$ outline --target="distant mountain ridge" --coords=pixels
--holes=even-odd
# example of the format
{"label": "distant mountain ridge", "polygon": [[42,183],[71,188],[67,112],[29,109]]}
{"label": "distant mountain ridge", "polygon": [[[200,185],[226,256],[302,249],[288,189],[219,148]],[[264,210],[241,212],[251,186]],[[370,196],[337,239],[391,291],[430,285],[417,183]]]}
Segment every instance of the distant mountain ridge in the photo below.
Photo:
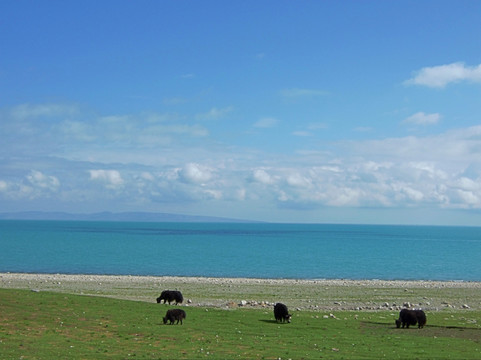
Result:
{"label": "distant mountain ridge", "polygon": [[218,217],[206,216],[198,216],[164,213],[138,212],[121,212],[117,213],[107,212],[103,212],[84,214],[75,214],[64,212],[52,212],[30,211],[24,212],[14,212],[0,213],[0,220],[44,220],[99,221],[120,221],[143,222],[208,222],[212,223],[217,222],[229,223],[227,222],[238,223],[251,223],[255,221]]}

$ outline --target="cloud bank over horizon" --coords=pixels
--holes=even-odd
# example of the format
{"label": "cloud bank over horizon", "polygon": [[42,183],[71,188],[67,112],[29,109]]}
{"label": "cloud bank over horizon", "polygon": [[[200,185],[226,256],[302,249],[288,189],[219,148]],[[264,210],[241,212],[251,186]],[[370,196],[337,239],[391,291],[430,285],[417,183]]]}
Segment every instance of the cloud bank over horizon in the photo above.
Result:
{"label": "cloud bank over horizon", "polygon": [[[199,203],[208,206],[236,207],[238,203],[253,206],[259,201],[266,202],[269,208],[311,211],[322,207],[379,208],[403,208],[418,207],[448,209],[481,209],[481,125],[449,130],[435,135],[394,137],[381,139],[331,141],[326,148],[306,149],[300,148],[290,154],[269,154],[253,148],[233,148],[228,145],[219,145],[204,123],[192,124],[164,114],[100,116],[83,120],[81,110],[62,104],[23,104],[2,111],[0,130],[2,137],[0,195],[5,203],[21,202],[37,209],[40,203],[53,201],[65,204],[65,209],[77,205],[80,211],[99,210],[96,204],[122,198],[121,210],[155,210],[158,203],[180,209],[179,204]],[[421,123],[437,123],[425,114],[414,114],[408,122]],[[271,126],[260,126],[255,122],[252,127],[271,131],[276,122],[267,121]],[[211,210],[208,215],[223,215]],[[16,157],[10,156],[13,149]],[[266,216],[264,220],[275,220]]]}

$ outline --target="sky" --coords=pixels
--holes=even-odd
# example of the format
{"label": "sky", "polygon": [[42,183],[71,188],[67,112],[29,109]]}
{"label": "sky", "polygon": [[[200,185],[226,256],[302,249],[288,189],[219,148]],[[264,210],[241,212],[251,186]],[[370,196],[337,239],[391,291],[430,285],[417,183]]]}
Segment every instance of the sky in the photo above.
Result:
{"label": "sky", "polygon": [[0,1],[0,212],[53,211],[77,213],[138,211],[225,217],[268,222],[442,225],[481,225],[481,1],[256,1],[107,1]]}

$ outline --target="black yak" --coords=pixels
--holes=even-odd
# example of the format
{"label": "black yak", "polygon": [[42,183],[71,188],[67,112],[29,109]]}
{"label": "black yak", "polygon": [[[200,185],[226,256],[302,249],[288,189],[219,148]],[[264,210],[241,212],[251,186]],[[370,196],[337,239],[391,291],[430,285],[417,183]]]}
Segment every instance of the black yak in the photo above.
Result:
{"label": "black yak", "polygon": [[161,301],[164,301],[164,303],[167,303],[168,300],[169,304],[173,300],[171,295],[171,291],[170,290],[166,290],[162,291],[161,295],[156,299],[157,303],[161,303]]}
{"label": "black yak", "polygon": [[414,310],[414,311],[416,314],[417,319],[418,323],[418,328],[423,328],[427,321],[426,316],[423,310]]}
{"label": "black yak", "polygon": [[172,291],[173,293],[175,304],[178,305],[176,304],[180,304],[184,301],[182,293],[180,291],[174,290],[176,291]]}
{"label": "black yak", "polygon": [[416,310],[402,309],[399,314],[399,318],[395,321],[397,328],[403,327],[409,328],[410,325],[414,325],[418,324],[418,328],[423,328],[426,323],[426,316],[423,310]]}
{"label": "black yak", "polygon": [[156,299],[157,303],[161,303],[161,301],[164,301],[164,304],[168,302],[169,304],[174,301],[176,305],[183,302],[183,297],[181,292],[180,291],[172,290],[164,290],[158,298]]}
{"label": "black yak", "polygon": [[163,318],[163,323],[166,324],[168,320],[169,321],[171,326],[176,320],[176,324],[180,322],[181,326],[183,323],[183,319],[187,318],[186,317],[186,314],[184,310],[180,309],[171,309],[166,312],[166,316],[164,317]]}
{"label": "black yak", "polygon": [[281,303],[276,303],[274,307],[274,315],[277,323],[279,321],[283,322],[287,321],[289,324],[291,321],[291,314],[288,313],[288,309],[286,305]]}

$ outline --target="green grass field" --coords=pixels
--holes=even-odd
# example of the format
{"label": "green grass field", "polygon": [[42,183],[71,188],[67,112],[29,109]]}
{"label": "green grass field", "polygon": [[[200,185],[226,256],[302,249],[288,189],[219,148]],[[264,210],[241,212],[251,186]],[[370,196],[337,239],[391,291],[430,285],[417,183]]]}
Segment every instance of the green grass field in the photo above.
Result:
{"label": "green grass field", "polygon": [[291,324],[279,324],[274,321],[272,308],[254,309],[240,308],[231,310],[199,307],[181,307],[188,313],[183,325],[164,325],[161,321],[167,309],[175,307],[153,303],[57,293],[10,289],[0,289],[0,359],[199,359],[393,359],[481,359],[481,311],[449,311],[427,312],[428,324],[424,329],[396,329],[394,323],[397,313],[388,311],[378,312],[349,311],[335,312],[296,311],[292,308],[293,318]]}

